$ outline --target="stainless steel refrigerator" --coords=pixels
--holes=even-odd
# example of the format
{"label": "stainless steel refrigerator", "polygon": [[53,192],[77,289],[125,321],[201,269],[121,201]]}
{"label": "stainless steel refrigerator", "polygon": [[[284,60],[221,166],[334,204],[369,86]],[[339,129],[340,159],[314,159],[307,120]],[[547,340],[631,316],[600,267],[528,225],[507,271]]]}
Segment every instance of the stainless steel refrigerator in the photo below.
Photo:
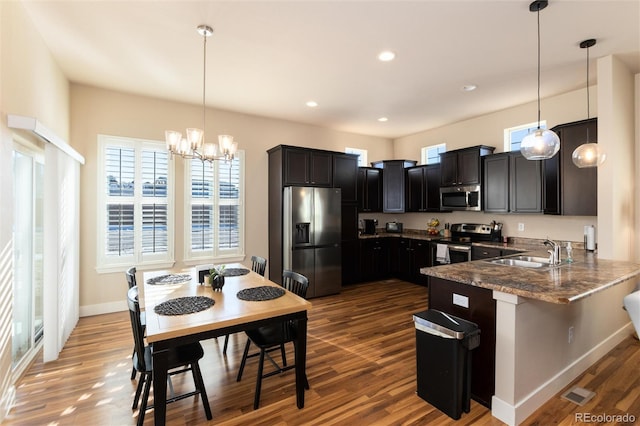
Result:
{"label": "stainless steel refrigerator", "polygon": [[283,215],[283,267],[305,275],[310,281],[307,297],[316,297],[339,293],[341,288],[342,273],[341,256],[341,188],[287,187],[284,190]]}

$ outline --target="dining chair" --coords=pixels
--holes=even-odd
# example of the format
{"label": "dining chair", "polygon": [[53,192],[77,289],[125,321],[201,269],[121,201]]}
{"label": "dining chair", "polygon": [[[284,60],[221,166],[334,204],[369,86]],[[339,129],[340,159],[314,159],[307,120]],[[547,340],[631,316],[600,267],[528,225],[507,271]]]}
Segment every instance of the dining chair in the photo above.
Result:
{"label": "dining chair", "polygon": [[[253,255],[251,258],[251,270],[263,276],[265,275],[266,266],[267,262],[266,258],[261,257]],[[229,334],[225,335],[225,339],[223,347],[223,354],[226,354],[229,340]]]}
{"label": "dining chair", "polygon": [[[148,405],[148,399],[153,378],[152,345],[145,345],[143,328],[140,319],[140,308],[138,298],[138,288],[135,286],[128,290],[127,297],[134,342],[133,368],[141,374],[133,401],[132,409],[136,409],[140,400],[140,407],[137,424],[139,426],[143,424],[146,410],[153,409],[153,405]],[[183,399],[191,396],[200,395],[207,419],[212,420],[212,415],[198,360],[204,356],[204,350],[200,343],[196,342],[171,348],[168,354],[168,366],[169,370],[168,377],[190,371],[191,370],[196,390],[179,395],[173,395],[167,399],[167,403]]]}
{"label": "dining chair", "polygon": [[[291,342],[295,345],[297,334],[297,325],[295,321],[285,321],[279,324],[261,327],[257,329],[246,331],[248,337],[237,377],[237,381],[241,380],[245,365],[248,358],[259,356],[258,371],[254,401],[254,410],[259,407],[262,379],[295,368],[295,363],[292,365],[287,365],[284,344]],[[287,290],[292,292],[305,299],[309,283],[308,279],[304,275],[288,270],[284,270],[283,275],[282,286]],[[274,366],[275,370],[268,373],[263,373],[265,355]],[[282,358],[282,366],[278,365],[269,353],[276,350],[280,350]],[[251,343],[255,344],[261,351],[249,355]],[[305,389],[309,389],[308,381],[305,374]]]}
{"label": "dining chair", "polygon": [[[137,286],[136,273],[137,272],[136,267],[130,267],[125,273],[126,279],[128,284],[128,288],[130,289]],[[143,329],[143,334],[146,330],[146,315],[144,311],[140,312],[140,319]],[[137,373],[135,368],[132,368],[131,376],[131,380],[135,379]],[[135,347],[134,352],[135,354]]]}

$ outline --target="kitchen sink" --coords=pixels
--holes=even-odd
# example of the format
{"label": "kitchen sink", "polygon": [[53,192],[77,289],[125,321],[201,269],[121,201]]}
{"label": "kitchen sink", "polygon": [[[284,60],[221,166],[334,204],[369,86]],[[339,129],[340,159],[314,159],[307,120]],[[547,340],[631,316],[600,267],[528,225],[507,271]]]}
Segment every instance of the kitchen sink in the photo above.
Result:
{"label": "kitchen sink", "polygon": [[539,259],[544,260],[544,262],[535,261],[531,260],[523,260],[516,258],[501,258],[499,259],[489,260],[490,263],[508,266],[513,266],[529,268],[541,268],[549,266],[548,259],[538,258]]}
{"label": "kitchen sink", "polygon": [[509,259],[514,259],[522,261],[541,263],[548,265],[550,262],[549,263],[549,258],[543,257],[527,256],[523,255],[519,255],[517,256],[509,257]]}

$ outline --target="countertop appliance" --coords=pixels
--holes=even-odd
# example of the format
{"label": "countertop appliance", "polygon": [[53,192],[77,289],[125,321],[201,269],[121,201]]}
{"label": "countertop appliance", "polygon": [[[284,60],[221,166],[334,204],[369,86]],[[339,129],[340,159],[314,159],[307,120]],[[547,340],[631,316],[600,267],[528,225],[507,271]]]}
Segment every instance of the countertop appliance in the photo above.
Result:
{"label": "countertop appliance", "polygon": [[376,228],[379,222],[375,219],[363,219],[363,224],[364,224],[362,232],[362,234],[367,235],[375,235],[376,233]]}
{"label": "countertop appliance", "polygon": [[305,275],[309,280],[309,287],[307,293],[308,298],[340,293],[342,283],[341,234],[341,188],[321,188],[292,186],[284,188],[283,213],[283,234],[284,238],[283,267]]}
{"label": "countertop appliance", "polygon": [[500,241],[502,237],[501,234],[502,227],[493,222],[491,225],[483,224],[468,224],[464,223],[454,224],[450,225],[450,238],[445,238],[437,242],[433,260],[433,265],[464,262],[471,260],[471,243],[485,241]]}
{"label": "countertop appliance", "polygon": [[385,228],[386,232],[391,233],[402,233],[403,231],[403,225],[402,223],[394,222],[387,222]]}

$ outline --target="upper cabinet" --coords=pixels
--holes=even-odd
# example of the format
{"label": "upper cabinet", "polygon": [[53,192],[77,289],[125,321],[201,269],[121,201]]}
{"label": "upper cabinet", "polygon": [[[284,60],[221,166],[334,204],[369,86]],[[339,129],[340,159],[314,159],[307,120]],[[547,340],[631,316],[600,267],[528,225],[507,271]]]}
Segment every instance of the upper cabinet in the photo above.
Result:
{"label": "upper cabinet", "polygon": [[354,154],[347,154],[333,153],[333,187],[341,188],[342,198],[342,202],[357,203],[357,198],[358,163],[358,156]]}
{"label": "upper cabinet", "polygon": [[578,146],[587,141],[587,129],[589,133],[589,140],[593,141],[597,140],[597,118],[593,118],[576,122],[559,125],[553,128],[560,138],[561,143],[559,152],[553,158],[543,161],[543,209],[545,214],[597,216],[597,168],[579,168],[572,163],[572,153]]}
{"label": "upper cabinet", "polygon": [[480,184],[482,176],[481,171],[481,158],[494,152],[495,147],[481,146],[475,146],[473,147],[440,153],[441,161],[441,186],[452,186],[463,185]]}
{"label": "upper cabinet", "polygon": [[430,165],[424,165],[413,167],[406,169],[406,212],[419,212],[440,211],[440,199],[439,195],[440,179],[440,164],[434,164]]}
{"label": "upper cabinet", "polygon": [[383,169],[383,212],[394,213],[403,213],[405,210],[405,168],[415,166],[417,162],[409,160],[387,160],[371,163],[374,167]]}
{"label": "upper cabinet", "polygon": [[284,185],[315,186],[322,186],[331,187],[333,175],[333,158],[330,152],[294,147],[283,147],[284,161],[283,167],[284,177]]}
{"label": "upper cabinet", "polygon": [[366,167],[358,167],[358,185],[357,189],[358,209],[361,212],[382,212],[382,170],[378,168]]}
{"label": "upper cabinet", "polygon": [[484,178],[483,183],[484,195],[484,211],[496,213],[516,212],[521,213],[540,213],[542,209],[542,162],[527,160],[519,151],[491,155],[484,157]]}

